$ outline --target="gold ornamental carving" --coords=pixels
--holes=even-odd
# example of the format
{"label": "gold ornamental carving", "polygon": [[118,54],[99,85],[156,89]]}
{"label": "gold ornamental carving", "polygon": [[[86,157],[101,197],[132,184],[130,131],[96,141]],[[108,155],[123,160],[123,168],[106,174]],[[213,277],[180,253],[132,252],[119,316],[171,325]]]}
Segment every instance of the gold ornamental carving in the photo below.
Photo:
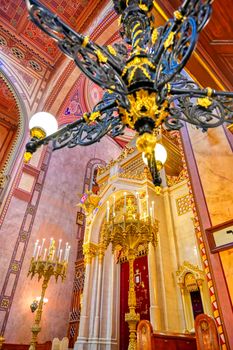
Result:
{"label": "gold ornamental carving", "polygon": [[138,197],[137,199],[133,196],[128,196],[127,199],[125,193],[123,206],[121,200],[114,204],[111,217],[110,214],[110,208],[107,206],[107,220],[103,223],[100,234],[100,244],[103,249],[106,249],[111,242],[113,251],[119,262],[119,255],[123,256],[129,263],[129,281],[128,302],[129,312],[125,314],[125,320],[128,324],[129,328],[129,343],[128,350],[136,350],[136,325],[140,319],[140,315],[136,313],[136,297],[134,275],[134,262],[139,253],[142,249],[147,252],[149,244],[156,246],[157,242],[158,226],[158,221],[155,220],[153,215],[150,215],[147,210],[147,215],[142,215],[139,210],[138,205]]}
{"label": "gold ornamental carving", "polygon": [[231,125],[227,126],[227,128],[233,135],[233,124],[229,124]]}
{"label": "gold ornamental carving", "polygon": [[201,271],[197,265],[194,265],[186,261],[179,267],[180,268],[176,271],[177,281],[178,285],[183,289],[186,289],[188,292],[196,290],[203,284],[204,280],[204,273],[202,270]]}
{"label": "gold ornamental carving", "polygon": [[99,246],[91,242],[89,242],[84,244],[83,245],[84,262],[86,266],[86,264],[90,264],[92,263],[92,259],[97,255],[99,250]]}
{"label": "gold ornamental carving", "polygon": [[5,337],[4,339],[3,335],[0,335],[0,350],[1,350],[5,341]]}
{"label": "gold ornamental carving", "polygon": [[77,206],[82,208],[87,216],[91,215],[96,208],[98,208],[100,197],[92,192],[93,191],[87,191],[87,192],[82,195],[81,194],[81,199]]}
{"label": "gold ornamental carving", "polygon": [[98,176],[99,176],[109,171],[111,167],[112,167],[116,164],[120,163],[120,162],[128,157],[128,155],[132,154],[135,150],[137,148],[133,147],[126,146],[122,152],[118,157],[117,159],[113,160],[110,161],[105,167],[101,166],[98,167]]}

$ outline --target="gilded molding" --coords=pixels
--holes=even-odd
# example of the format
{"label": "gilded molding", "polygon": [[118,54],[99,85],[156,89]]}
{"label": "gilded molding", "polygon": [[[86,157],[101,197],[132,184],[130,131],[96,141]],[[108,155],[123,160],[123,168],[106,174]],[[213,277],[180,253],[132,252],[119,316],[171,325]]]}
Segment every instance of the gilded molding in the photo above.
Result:
{"label": "gilded molding", "polygon": [[84,243],[83,246],[84,261],[85,265],[90,264],[92,263],[92,259],[96,256],[97,256],[99,248],[97,244],[90,242],[86,243]]}
{"label": "gilded molding", "polygon": [[113,167],[116,164],[121,162],[121,161],[125,159],[131,154],[135,151],[136,148],[134,147],[128,147],[126,146],[120,155],[115,160],[111,160],[105,167],[98,167],[98,176],[100,176],[106,172],[108,172],[112,166]]}
{"label": "gilded molding", "polygon": [[233,124],[229,124],[231,125],[227,126],[227,128],[233,135]]}
{"label": "gilded molding", "polygon": [[176,276],[177,282],[180,287],[182,290],[186,290],[189,292],[198,290],[198,286],[199,288],[203,283],[205,278],[204,275],[204,271],[203,271],[196,265],[191,264],[187,261],[185,261],[179,268],[176,272]]}
{"label": "gilded molding", "polygon": [[15,138],[11,146],[11,148],[7,155],[7,156],[0,171],[0,189],[2,189],[5,185],[8,179],[8,176],[7,171],[10,164],[11,159],[16,150],[19,137],[22,132],[23,125],[22,120],[22,115],[19,101],[15,93],[15,92],[10,83],[2,72],[0,70],[0,79],[4,79],[3,80],[11,92],[15,100],[18,109],[19,115],[18,128],[15,135]]}

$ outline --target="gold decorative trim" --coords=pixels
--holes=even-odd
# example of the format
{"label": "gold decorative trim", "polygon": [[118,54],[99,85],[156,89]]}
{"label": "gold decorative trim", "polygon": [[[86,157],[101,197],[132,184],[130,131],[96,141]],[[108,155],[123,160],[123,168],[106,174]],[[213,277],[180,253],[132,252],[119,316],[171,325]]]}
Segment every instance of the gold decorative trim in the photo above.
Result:
{"label": "gold decorative trim", "polygon": [[87,36],[85,36],[82,43],[82,47],[86,47],[88,45],[89,41],[89,37]]}
{"label": "gold decorative trim", "polygon": [[207,108],[212,104],[212,101],[207,97],[203,97],[205,98],[198,98],[197,100],[197,104],[202,107]]}
{"label": "gold decorative trim", "polygon": [[22,132],[23,127],[22,116],[23,116],[19,101],[16,93],[12,87],[11,84],[5,75],[0,71],[0,79],[4,79],[3,80],[13,95],[14,98],[18,109],[19,115],[19,119],[18,128],[15,135],[15,139],[12,144],[11,147],[10,151],[8,153],[7,158],[6,158],[0,171],[0,190],[4,187],[8,177],[7,171],[10,164],[11,159],[16,150],[20,135]]}
{"label": "gold decorative trim", "polygon": [[194,265],[187,261],[185,261],[179,268],[176,272],[177,280],[177,282],[181,289],[186,289],[188,292],[193,291],[198,289],[198,287],[202,285],[204,281],[205,277],[204,276],[204,271],[200,270],[198,266]]}
{"label": "gold decorative trim", "polygon": [[228,124],[227,128],[233,135],[233,123],[229,125]]}
{"label": "gold decorative trim", "polygon": [[31,137],[39,139],[42,139],[46,137],[46,132],[42,129],[38,127],[35,127],[31,129],[30,132]]}
{"label": "gold decorative trim", "polygon": [[[194,51],[193,54],[200,63],[202,66],[207,72],[213,80],[219,87],[222,90],[226,89],[225,88],[223,85],[213,72],[196,51]],[[162,16],[165,21],[169,20],[169,18],[156,1],[157,0],[154,0],[153,3],[155,10]],[[198,79],[194,77],[193,76],[190,71],[186,68],[187,73],[188,73],[197,83]]]}
{"label": "gold decorative trim", "polygon": [[93,263],[92,262],[92,260],[98,253],[99,248],[97,244],[90,242],[83,244],[83,248],[84,260],[85,265]]}
{"label": "gold decorative trim", "polygon": [[181,196],[177,198],[176,199],[176,204],[178,216],[184,215],[185,214],[190,211],[191,211],[191,202],[189,194],[188,194]]}

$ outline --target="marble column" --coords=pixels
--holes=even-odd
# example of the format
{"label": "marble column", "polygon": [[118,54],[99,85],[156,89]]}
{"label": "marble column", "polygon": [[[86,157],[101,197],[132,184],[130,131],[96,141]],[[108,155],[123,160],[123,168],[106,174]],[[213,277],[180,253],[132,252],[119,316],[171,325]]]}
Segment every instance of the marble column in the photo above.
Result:
{"label": "marble column", "polygon": [[98,338],[99,334],[100,324],[100,318],[101,300],[102,281],[103,269],[103,257],[101,256],[99,256],[98,261],[98,279],[97,283],[96,300],[96,312],[94,320],[94,334],[93,334],[95,338]]}
{"label": "marble column", "polygon": [[159,306],[158,295],[158,290],[157,275],[156,270],[157,272],[156,264],[155,249],[151,243],[149,243],[148,262],[149,281],[150,297],[150,319],[153,329],[156,330],[161,329],[161,314],[160,316],[161,311]]}
{"label": "marble column", "polygon": [[79,335],[75,344],[74,349],[75,350],[84,350],[88,349],[87,345],[89,334],[89,307],[90,293],[92,282],[92,272],[93,268],[91,263],[92,259],[86,263],[85,276],[85,280],[83,294],[83,300],[81,313],[80,320],[79,331]]}

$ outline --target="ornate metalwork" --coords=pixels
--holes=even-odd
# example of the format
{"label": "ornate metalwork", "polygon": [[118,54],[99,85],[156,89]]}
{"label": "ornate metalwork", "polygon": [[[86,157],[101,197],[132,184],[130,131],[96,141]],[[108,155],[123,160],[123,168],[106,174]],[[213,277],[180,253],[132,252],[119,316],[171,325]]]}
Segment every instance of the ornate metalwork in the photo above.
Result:
{"label": "ornate metalwork", "polygon": [[[27,152],[32,153],[41,145],[53,140],[54,144],[54,150],[64,147],[86,146],[98,141],[109,132],[113,138],[123,133],[125,126],[135,130],[141,135],[145,133],[156,133],[157,128],[162,125],[168,130],[177,130],[182,127],[184,122],[188,122],[205,131],[209,128],[217,127],[225,122],[233,123],[233,92],[214,91],[209,88],[203,89],[180,73],[185,66],[196,45],[199,33],[204,27],[209,19],[211,12],[211,0],[185,0],[178,10],[174,12],[174,18],[168,20],[164,27],[154,28],[152,12],[153,0],[114,0],[114,8],[121,17],[121,27],[120,32],[124,40],[129,47],[123,44],[116,44],[112,46],[100,46],[94,43],[87,37],[75,32],[59,18],[36,0],[25,0],[32,21],[46,33],[57,41],[59,48],[74,61],[84,74],[106,91],[101,102],[94,107],[93,112],[84,114],[83,118],[67,126],[56,133],[39,141],[34,138],[27,146]],[[152,158],[152,175],[156,184],[161,183]]]}

